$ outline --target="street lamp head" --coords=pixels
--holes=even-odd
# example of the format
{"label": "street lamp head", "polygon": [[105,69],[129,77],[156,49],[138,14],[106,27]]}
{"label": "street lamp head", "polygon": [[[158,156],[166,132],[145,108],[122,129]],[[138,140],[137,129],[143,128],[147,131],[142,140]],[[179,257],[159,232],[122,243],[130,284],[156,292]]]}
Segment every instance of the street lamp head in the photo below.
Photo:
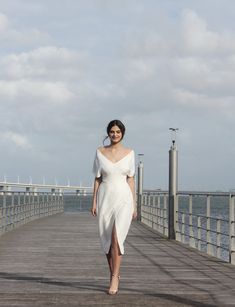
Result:
{"label": "street lamp head", "polygon": [[178,132],[179,128],[172,128],[172,127],[168,129],[171,131],[171,135],[172,145],[174,148],[176,141],[176,133]]}
{"label": "street lamp head", "polygon": [[144,155],[143,153],[139,153],[138,156],[138,161],[139,163],[143,163],[143,159]]}

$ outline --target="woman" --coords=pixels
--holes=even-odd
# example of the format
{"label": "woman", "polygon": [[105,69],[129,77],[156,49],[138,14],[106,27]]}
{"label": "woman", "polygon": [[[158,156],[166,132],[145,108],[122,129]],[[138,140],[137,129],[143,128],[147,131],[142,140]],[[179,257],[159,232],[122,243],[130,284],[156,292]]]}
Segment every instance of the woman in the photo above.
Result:
{"label": "woman", "polygon": [[102,247],[106,255],[109,266],[110,274],[110,286],[107,294],[117,294],[120,278],[119,273],[122,255],[124,254],[124,244],[131,222],[132,218],[136,218],[135,184],[134,180],[135,170],[135,160],[134,151],[123,146],[121,142],[125,133],[125,127],[121,121],[117,120],[112,120],[107,127],[107,133],[111,143],[107,146],[101,147],[97,149],[93,167],[93,172],[95,176],[93,199],[93,205],[91,211],[93,216],[98,215],[99,223],[99,231]]}

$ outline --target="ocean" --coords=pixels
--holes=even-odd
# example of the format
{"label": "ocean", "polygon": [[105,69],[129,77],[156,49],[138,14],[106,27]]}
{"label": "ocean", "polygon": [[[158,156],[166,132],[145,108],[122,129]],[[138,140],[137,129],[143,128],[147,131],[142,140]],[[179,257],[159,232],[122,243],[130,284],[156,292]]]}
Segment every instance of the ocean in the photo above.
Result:
{"label": "ocean", "polygon": [[90,211],[90,210],[92,206],[92,194],[80,195],[68,194],[64,194],[64,211],[67,212],[81,212]]}

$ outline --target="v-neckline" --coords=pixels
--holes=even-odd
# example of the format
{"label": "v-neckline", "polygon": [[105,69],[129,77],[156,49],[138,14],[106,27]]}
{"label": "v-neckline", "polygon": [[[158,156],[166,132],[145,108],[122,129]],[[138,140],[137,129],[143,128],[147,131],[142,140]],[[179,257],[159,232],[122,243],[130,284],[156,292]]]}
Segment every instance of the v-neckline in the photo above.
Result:
{"label": "v-neckline", "polygon": [[117,161],[115,162],[112,161],[108,158],[98,149],[97,150],[106,160],[115,165],[116,164],[123,160],[128,156],[130,155],[130,153],[134,150],[132,150],[127,154],[123,157]]}

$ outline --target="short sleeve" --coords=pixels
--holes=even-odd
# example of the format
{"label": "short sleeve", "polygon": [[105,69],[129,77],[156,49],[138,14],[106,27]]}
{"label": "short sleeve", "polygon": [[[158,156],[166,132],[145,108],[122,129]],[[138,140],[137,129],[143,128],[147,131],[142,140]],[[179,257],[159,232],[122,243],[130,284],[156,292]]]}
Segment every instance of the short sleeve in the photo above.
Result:
{"label": "short sleeve", "polygon": [[94,161],[93,166],[93,170],[92,170],[95,177],[97,178],[101,177],[101,170],[99,160],[97,154],[97,152],[96,152]]}
{"label": "short sleeve", "polygon": [[131,153],[131,155],[129,165],[129,170],[127,175],[129,176],[127,177],[133,177],[135,174],[135,154],[133,150]]}

